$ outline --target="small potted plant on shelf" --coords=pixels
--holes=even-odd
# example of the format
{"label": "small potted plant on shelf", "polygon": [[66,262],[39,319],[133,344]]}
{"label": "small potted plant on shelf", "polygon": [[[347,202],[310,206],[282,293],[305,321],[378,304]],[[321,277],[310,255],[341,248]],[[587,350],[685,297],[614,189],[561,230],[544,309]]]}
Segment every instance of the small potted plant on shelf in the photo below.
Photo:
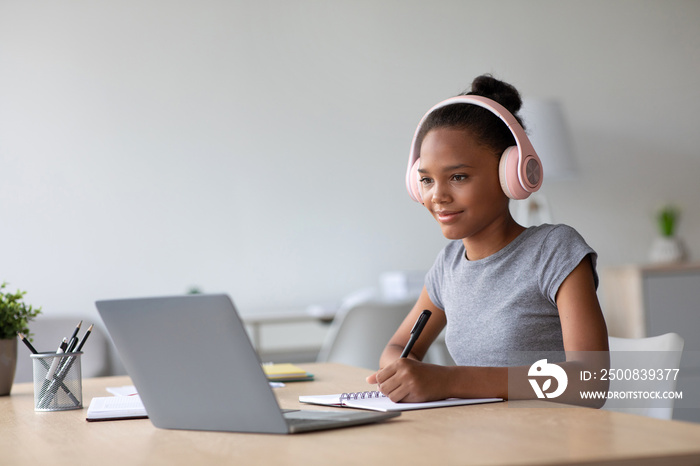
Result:
{"label": "small potted plant on shelf", "polygon": [[0,286],[0,396],[9,395],[14,378],[17,358],[17,336],[18,332],[29,335],[28,323],[41,313],[41,308],[35,308],[23,302],[25,291],[17,291],[13,293],[3,291],[8,284],[4,282]]}
{"label": "small potted plant on shelf", "polygon": [[652,262],[657,263],[669,263],[680,262],[684,260],[686,256],[682,241],[678,238],[676,233],[680,214],[679,209],[668,204],[659,210],[656,217],[660,235],[653,242],[649,257]]}

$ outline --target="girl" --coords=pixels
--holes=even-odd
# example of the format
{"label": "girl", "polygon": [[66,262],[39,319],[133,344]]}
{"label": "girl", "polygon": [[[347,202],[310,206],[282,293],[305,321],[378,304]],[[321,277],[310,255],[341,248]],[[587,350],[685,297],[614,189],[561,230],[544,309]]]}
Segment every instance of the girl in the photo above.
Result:
{"label": "girl", "polygon": [[[452,241],[443,249],[426,277],[424,288],[415,306],[389,342],[380,358],[380,370],[366,378],[369,383],[378,384],[379,390],[395,402],[416,402],[450,398],[536,398],[526,379],[532,362],[518,364],[518,353],[541,351],[566,351],[566,361],[559,364],[573,380],[581,370],[604,366],[606,361],[587,359],[586,354],[608,354],[607,330],[597,298],[596,254],[573,228],[563,225],[543,225],[526,229],[515,222],[510,213],[507,192],[514,197],[511,189],[501,186],[498,161],[506,148],[517,145],[514,134],[492,111],[470,103],[453,103],[428,113],[416,133],[414,146],[418,155],[419,199],[438,223],[444,236]],[[518,91],[508,84],[486,75],[475,78],[468,96],[485,96],[501,105],[516,118],[522,103]],[[421,362],[432,342],[446,326],[446,345],[457,365],[445,367]],[[399,358],[415,321],[425,308],[433,314],[407,359]],[[538,189],[542,173],[535,172],[530,182]],[[577,402],[564,396],[556,401]]]}

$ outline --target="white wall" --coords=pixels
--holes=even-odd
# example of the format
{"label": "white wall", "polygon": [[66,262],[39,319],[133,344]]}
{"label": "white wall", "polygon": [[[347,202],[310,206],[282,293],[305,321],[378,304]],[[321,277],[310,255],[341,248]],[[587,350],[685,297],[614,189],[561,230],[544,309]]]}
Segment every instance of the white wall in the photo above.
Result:
{"label": "white wall", "polygon": [[694,1],[342,1],[172,1],[168,0],[56,1],[4,0],[0,2],[0,279],[29,292],[27,299],[50,314],[93,314],[95,298],[183,293],[193,284],[207,291],[228,291],[243,310],[322,303],[376,282],[382,270],[427,270],[444,241],[436,224],[404,193],[403,180],[408,147],[417,119],[434,102],[463,91],[475,76],[488,71],[516,85],[526,97],[557,97],[566,106],[579,158],[579,178],[545,185],[556,220],[576,226],[600,254],[600,266],[645,261],[655,230],[651,212],[664,201],[674,201],[684,209],[680,231],[695,258],[700,255],[700,163],[696,113],[700,99],[700,2]]}

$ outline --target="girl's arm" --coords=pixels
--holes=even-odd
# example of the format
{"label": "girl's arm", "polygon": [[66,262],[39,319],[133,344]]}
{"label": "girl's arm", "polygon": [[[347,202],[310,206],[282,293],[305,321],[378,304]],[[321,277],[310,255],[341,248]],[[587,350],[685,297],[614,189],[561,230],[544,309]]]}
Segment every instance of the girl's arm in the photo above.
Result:
{"label": "girl's arm", "polygon": [[[439,366],[420,362],[429,347],[446,323],[445,314],[431,302],[424,288],[416,305],[384,350],[380,362],[380,370],[366,379],[370,383],[377,383],[381,391],[394,401],[416,402],[442,399],[452,397],[467,398],[498,397],[506,399],[525,398],[535,398],[534,392],[527,381],[529,366],[510,367]],[[595,291],[591,261],[587,255],[564,281],[559,289],[556,299],[560,315],[564,346],[567,356],[567,362],[559,364],[567,373],[572,388],[555,401],[575,403],[581,403],[575,386],[580,370],[598,371],[607,364],[608,339],[606,327]],[[413,324],[423,309],[429,309],[434,313],[408,359],[398,359],[407,341]],[[521,384],[508,384],[509,375],[513,380],[523,381]],[[587,389],[608,389],[601,386]]]}
{"label": "girl's arm", "polygon": [[593,351],[608,351],[608,336],[605,321],[597,298],[590,256],[586,256],[561,284],[556,297],[561,323],[564,346],[566,352]]}
{"label": "girl's arm", "polygon": [[408,357],[415,360],[422,361],[431,345],[446,325],[446,319],[444,311],[433,304],[428,295],[427,291],[424,287],[416,303],[388,343],[380,358],[380,369],[386,366],[399,358],[410,338],[410,332],[421,313],[426,309],[433,312],[421,334],[414,345]]}

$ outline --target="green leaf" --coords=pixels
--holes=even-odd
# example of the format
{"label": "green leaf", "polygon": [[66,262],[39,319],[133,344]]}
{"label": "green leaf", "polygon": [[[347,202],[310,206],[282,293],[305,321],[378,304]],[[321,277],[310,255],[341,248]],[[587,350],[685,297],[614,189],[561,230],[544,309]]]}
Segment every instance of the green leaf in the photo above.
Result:
{"label": "green leaf", "polygon": [[671,206],[667,206],[659,211],[657,219],[661,235],[666,237],[670,237],[674,236],[676,230],[677,224],[680,214],[679,210]]}
{"label": "green leaf", "polygon": [[28,324],[41,313],[41,308],[35,308],[22,301],[27,292],[18,290],[14,293],[4,291],[7,286],[7,282],[3,282],[0,286],[0,339],[11,339],[16,337],[19,331],[29,337],[29,331]]}

